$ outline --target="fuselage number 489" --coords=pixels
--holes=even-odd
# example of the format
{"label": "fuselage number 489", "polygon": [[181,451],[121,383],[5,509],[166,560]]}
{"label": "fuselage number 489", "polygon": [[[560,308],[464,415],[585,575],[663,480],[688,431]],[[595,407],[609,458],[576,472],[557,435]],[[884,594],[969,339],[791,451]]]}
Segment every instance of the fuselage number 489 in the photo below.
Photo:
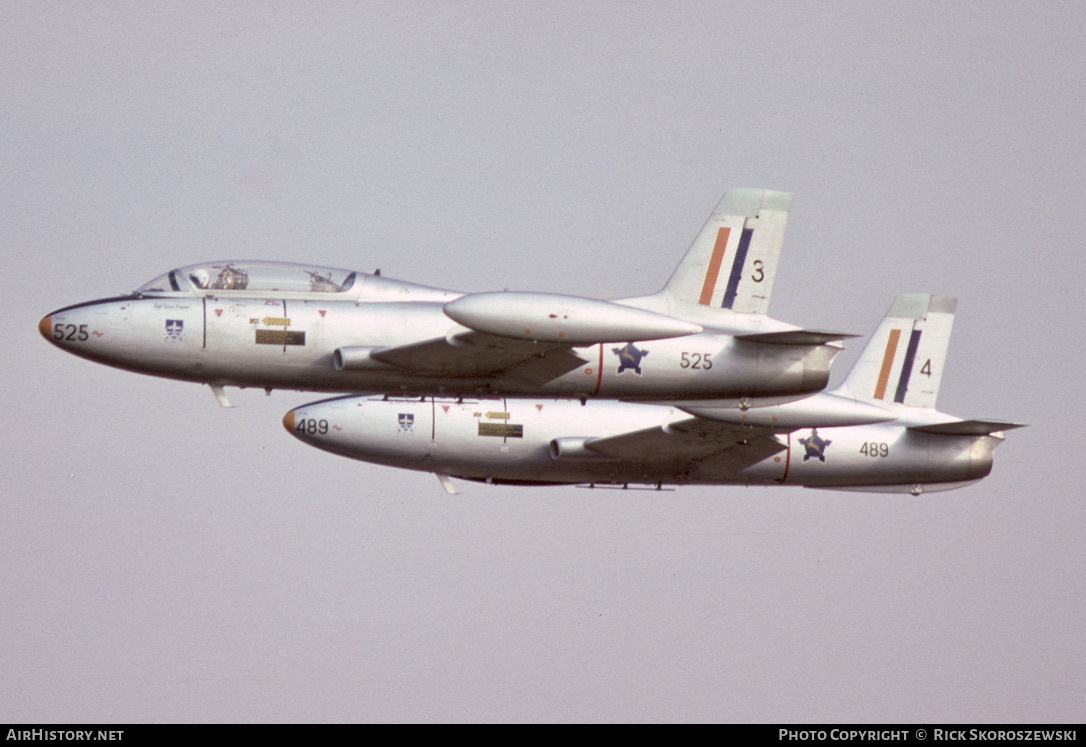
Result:
{"label": "fuselage number 489", "polygon": [[887,443],[869,442],[864,442],[860,449],[860,453],[873,458],[888,457],[889,447]]}

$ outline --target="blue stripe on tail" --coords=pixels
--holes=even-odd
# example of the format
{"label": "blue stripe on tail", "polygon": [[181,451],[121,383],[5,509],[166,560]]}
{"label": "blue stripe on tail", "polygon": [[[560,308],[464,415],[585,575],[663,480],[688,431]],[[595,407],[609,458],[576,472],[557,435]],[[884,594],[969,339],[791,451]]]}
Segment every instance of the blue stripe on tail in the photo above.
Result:
{"label": "blue stripe on tail", "polygon": [[723,301],[722,308],[732,309],[738,288],[753,232],[753,229],[744,228],[742,232]]}
{"label": "blue stripe on tail", "polygon": [[903,403],[906,393],[921,335],[921,330],[914,329],[911,334],[903,364],[901,375],[895,395],[894,401],[897,403]]}

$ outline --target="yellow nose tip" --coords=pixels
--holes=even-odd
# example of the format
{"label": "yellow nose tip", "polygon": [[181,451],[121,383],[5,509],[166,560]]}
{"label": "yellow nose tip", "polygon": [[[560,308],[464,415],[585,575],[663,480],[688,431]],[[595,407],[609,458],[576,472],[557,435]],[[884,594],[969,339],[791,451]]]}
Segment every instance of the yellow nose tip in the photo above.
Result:
{"label": "yellow nose tip", "polygon": [[285,429],[289,432],[293,433],[295,426],[295,414],[293,409],[284,416],[282,422]]}
{"label": "yellow nose tip", "polygon": [[45,339],[50,340],[52,335],[52,327],[51,316],[46,316],[40,320],[38,327],[40,333]]}

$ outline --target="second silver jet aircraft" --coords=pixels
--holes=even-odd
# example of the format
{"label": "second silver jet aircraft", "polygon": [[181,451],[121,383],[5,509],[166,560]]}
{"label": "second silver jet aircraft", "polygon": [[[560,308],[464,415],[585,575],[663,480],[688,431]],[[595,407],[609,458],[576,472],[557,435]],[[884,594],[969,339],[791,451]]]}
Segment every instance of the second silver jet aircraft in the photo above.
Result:
{"label": "second silver jet aircraft", "polygon": [[966,486],[986,476],[992,468],[994,450],[1015,423],[957,418],[935,409],[956,303],[952,298],[922,294],[899,296],[840,388],[794,402],[741,412],[731,408],[595,401],[583,406],[574,400],[462,400],[341,397],[298,407],[286,414],[283,426],[300,440],[332,453],[387,466],[434,472],[448,492],[453,492],[450,477],[500,484],[615,486],[708,484],[785,485],[884,492],[932,492]]}

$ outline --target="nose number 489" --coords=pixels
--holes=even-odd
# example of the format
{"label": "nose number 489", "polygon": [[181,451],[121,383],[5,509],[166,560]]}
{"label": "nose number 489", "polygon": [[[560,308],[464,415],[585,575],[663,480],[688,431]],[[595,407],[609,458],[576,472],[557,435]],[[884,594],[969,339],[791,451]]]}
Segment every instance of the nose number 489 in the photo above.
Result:
{"label": "nose number 489", "polygon": [[328,421],[324,419],[317,420],[315,419],[303,419],[298,422],[295,429],[299,434],[310,435],[324,435],[328,433]]}

